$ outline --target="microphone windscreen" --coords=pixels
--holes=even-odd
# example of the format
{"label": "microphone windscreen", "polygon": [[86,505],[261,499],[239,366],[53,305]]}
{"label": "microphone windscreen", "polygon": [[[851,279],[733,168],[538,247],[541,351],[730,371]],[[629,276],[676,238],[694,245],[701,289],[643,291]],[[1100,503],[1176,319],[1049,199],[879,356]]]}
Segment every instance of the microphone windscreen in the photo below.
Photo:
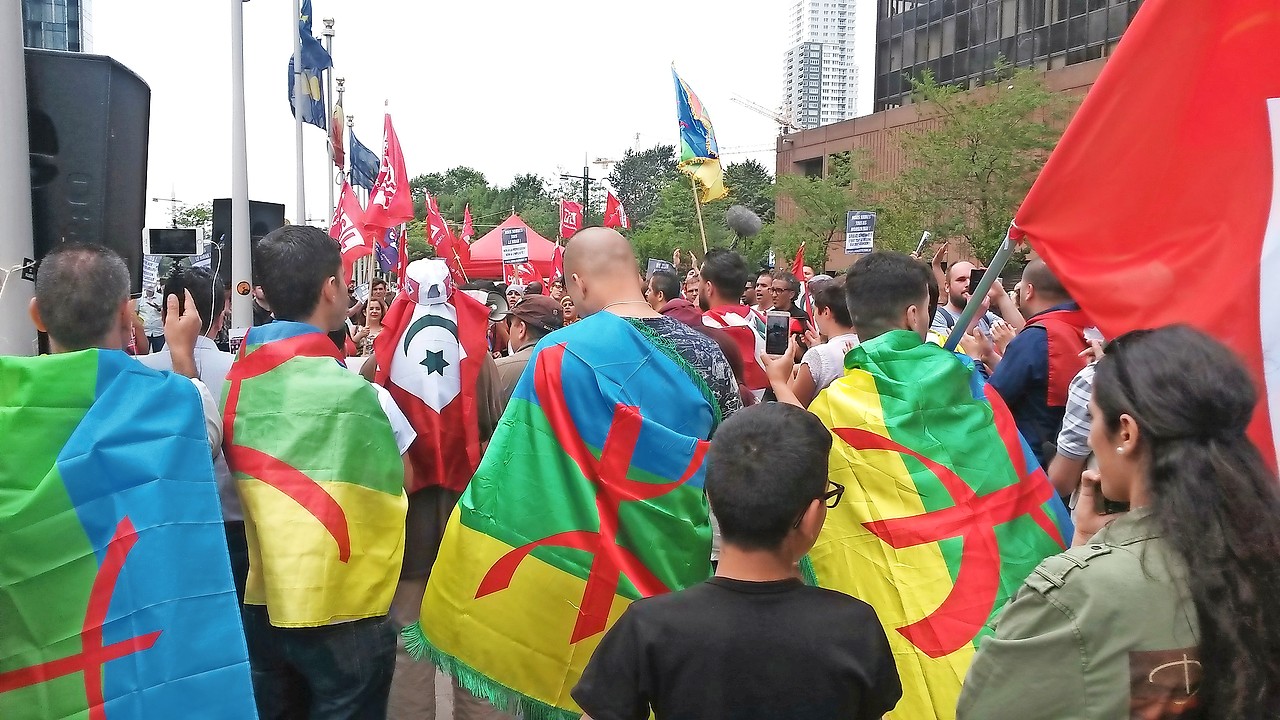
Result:
{"label": "microphone windscreen", "polygon": [[759,216],[751,210],[741,205],[733,205],[726,211],[725,220],[726,224],[734,233],[743,238],[754,236],[761,231],[763,223]]}

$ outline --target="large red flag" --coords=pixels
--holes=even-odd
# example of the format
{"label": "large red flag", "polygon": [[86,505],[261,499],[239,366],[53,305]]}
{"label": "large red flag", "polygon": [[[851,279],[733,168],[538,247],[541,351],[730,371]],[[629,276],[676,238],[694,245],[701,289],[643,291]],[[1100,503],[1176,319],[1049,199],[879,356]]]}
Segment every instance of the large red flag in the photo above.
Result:
{"label": "large red flag", "polygon": [[413,204],[409,185],[409,181],[400,145],[389,114],[384,119],[384,139],[380,170],[370,193],[366,215],[366,224],[380,228],[386,228],[414,219]]}
{"label": "large red flag", "polygon": [[1244,359],[1267,398],[1256,413],[1250,435],[1274,468],[1280,416],[1280,186],[1274,173],[1280,162],[1280,10],[1275,0],[1148,0],[1142,7],[1017,214],[1013,237],[1024,234],[1106,336],[1174,323],[1188,323],[1226,342]]}
{"label": "large red flag", "polygon": [[606,205],[604,223],[604,227],[620,227],[624,229],[630,229],[631,225],[625,208],[618,198],[609,190],[606,197]]}
{"label": "large red flag", "polygon": [[564,278],[564,247],[558,243],[553,250],[552,261],[552,280]]}
{"label": "large red flag", "polygon": [[583,206],[573,201],[562,200],[560,210],[560,234],[562,238],[567,239],[571,237],[577,232],[582,229],[583,221]]}
{"label": "large red flag", "polygon": [[487,337],[489,308],[466,293],[456,290],[447,268],[440,259],[426,259],[410,263],[404,284],[383,321],[384,330],[374,342],[377,367],[376,382],[386,388],[418,434],[408,453],[414,472],[408,492],[436,485],[459,492],[465,488],[481,458],[476,390],[481,366],[488,352]]}
{"label": "large red flag", "polygon": [[374,252],[374,238],[367,234],[363,211],[350,185],[344,182],[339,201],[335,209],[329,232],[330,236],[338,242],[342,254],[344,279],[349,284],[352,280],[352,267],[357,260]]}
{"label": "large red flag", "polygon": [[509,286],[516,285],[524,286],[536,280],[540,279],[535,266],[530,262],[516,264],[504,264],[503,268],[504,276],[504,283]]}
{"label": "large red flag", "polygon": [[475,233],[470,212],[469,203],[464,206],[464,219],[461,234],[461,238],[468,246],[472,243]]}
{"label": "large red flag", "polygon": [[468,282],[462,263],[469,260],[469,247],[455,238],[438,208],[436,199],[428,194],[427,239],[434,249],[436,256],[445,262],[455,283],[462,284]]}

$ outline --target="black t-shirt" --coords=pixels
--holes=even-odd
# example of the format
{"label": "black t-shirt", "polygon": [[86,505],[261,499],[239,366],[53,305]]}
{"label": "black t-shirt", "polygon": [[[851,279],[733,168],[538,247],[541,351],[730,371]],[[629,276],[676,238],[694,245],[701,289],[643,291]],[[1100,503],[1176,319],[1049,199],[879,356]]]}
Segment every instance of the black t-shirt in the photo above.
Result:
{"label": "black t-shirt", "polygon": [[872,607],[840,592],[803,585],[799,580],[749,582],[716,577],[686,590],[634,602],[602,640],[571,695],[592,720],[646,720],[651,709],[658,720],[776,720],[874,720],[893,708],[903,693],[888,641]]}

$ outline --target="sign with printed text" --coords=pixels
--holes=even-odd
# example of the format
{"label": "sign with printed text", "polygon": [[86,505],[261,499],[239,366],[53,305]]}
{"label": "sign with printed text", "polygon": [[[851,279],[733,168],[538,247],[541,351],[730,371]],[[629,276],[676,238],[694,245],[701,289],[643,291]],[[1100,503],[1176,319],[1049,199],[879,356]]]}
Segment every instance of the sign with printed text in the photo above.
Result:
{"label": "sign with printed text", "polygon": [[863,254],[872,252],[874,243],[874,232],[876,224],[876,212],[851,210],[847,212],[845,242],[845,254]]}
{"label": "sign with printed text", "polygon": [[649,258],[647,262],[646,277],[651,277],[656,271],[670,271],[674,272],[675,268],[669,261],[660,260],[660,259]]}
{"label": "sign with printed text", "polygon": [[527,262],[529,258],[528,253],[528,238],[526,229],[522,227],[504,228],[501,235],[502,259],[504,264],[515,264]]}

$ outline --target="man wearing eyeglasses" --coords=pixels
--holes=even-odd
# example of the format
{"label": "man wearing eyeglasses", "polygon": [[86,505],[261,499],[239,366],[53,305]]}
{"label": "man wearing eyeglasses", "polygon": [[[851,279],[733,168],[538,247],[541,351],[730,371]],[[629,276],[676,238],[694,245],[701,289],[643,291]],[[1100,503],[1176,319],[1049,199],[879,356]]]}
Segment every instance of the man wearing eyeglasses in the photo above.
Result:
{"label": "man wearing eyeglasses", "polygon": [[590,719],[695,717],[703,720],[794,717],[853,720],[879,718],[893,708],[903,693],[889,642],[872,607],[848,595],[806,585],[798,576],[797,563],[813,546],[830,508],[837,505],[845,488],[828,481],[827,462],[833,437],[816,417],[794,406],[771,403],[747,408],[725,422],[716,433],[707,456],[706,487],[712,509],[720,519],[723,547],[714,578],[685,590],[633,602],[597,648],[571,695]]}

